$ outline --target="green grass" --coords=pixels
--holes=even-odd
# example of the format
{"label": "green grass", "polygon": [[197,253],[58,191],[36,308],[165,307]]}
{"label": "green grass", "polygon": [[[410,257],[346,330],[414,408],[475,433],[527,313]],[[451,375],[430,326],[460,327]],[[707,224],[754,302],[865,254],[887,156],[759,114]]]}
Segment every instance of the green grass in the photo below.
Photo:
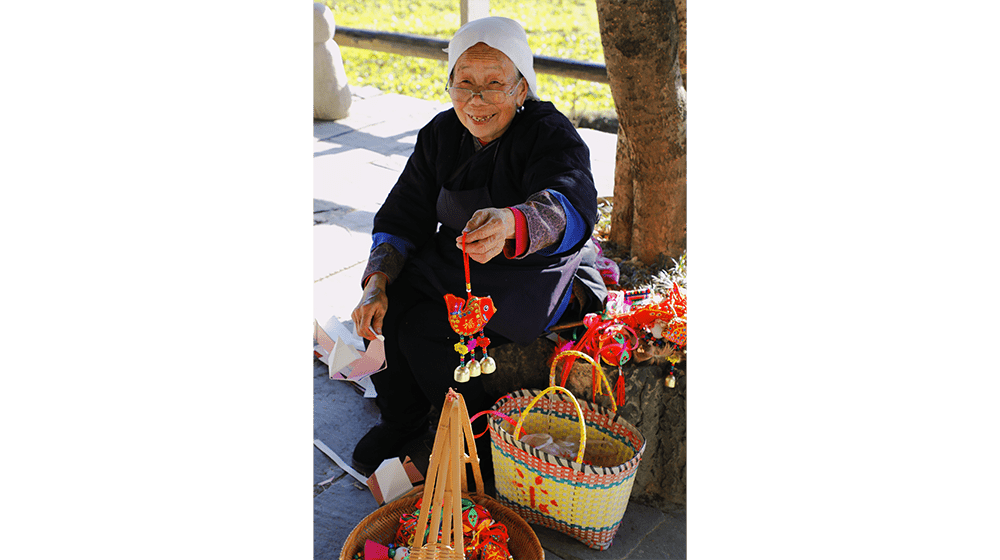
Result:
{"label": "green grass", "polygon": [[[521,2],[510,0],[490,0],[490,15],[509,17],[522,23],[526,29],[529,45],[535,55],[604,63],[595,4],[593,0],[552,0],[532,2]],[[449,40],[460,27],[459,0],[388,0],[374,1],[352,0],[324,0],[333,12],[338,26],[421,35]],[[350,84],[376,87],[383,91],[443,102],[450,101],[444,90],[446,62],[416,57],[408,57],[360,49],[341,47]],[[572,118],[583,112],[615,111],[609,85],[537,73],[539,98],[553,102],[563,113]]]}

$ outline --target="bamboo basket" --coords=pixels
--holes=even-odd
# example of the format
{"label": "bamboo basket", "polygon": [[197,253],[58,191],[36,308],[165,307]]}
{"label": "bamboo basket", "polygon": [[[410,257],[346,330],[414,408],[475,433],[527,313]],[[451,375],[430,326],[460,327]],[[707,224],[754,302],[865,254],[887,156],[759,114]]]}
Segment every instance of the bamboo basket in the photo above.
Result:
{"label": "bamboo basket", "polygon": [[[461,514],[461,498],[466,498],[486,508],[494,519],[506,526],[509,538],[508,549],[515,560],[539,560],[544,558],[544,552],[536,535],[529,525],[514,511],[485,494],[480,466],[468,413],[464,400],[459,393],[449,391],[442,410],[424,485],[416,487],[403,497],[381,507],[363,519],[348,537],[341,551],[340,560],[350,560],[355,553],[363,550],[365,542],[369,539],[384,544],[394,539],[401,515],[412,512],[417,502],[423,497],[416,529],[417,538],[410,552],[410,560],[464,560]],[[469,492],[465,465],[470,465],[476,487],[475,492]],[[429,505],[443,502],[448,506],[431,513]],[[440,528],[442,542],[438,542],[438,531],[433,528]],[[433,529],[424,537],[427,526]]]}

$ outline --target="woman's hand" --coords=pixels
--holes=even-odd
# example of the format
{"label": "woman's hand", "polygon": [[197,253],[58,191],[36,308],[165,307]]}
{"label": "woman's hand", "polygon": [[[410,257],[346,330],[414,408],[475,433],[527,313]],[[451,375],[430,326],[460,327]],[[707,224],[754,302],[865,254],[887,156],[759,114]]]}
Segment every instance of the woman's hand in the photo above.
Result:
{"label": "woman's hand", "polygon": [[356,333],[366,339],[373,340],[382,334],[383,321],[388,307],[388,299],[385,289],[387,278],[384,273],[375,273],[370,276],[365,286],[361,300],[352,312],[351,316],[355,325]]}
{"label": "woman's hand", "polygon": [[[515,223],[513,211],[508,208],[484,208],[476,211],[466,225],[463,232],[467,232],[466,249],[470,258],[482,264],[487,262],[502,252],[507,239],[515,239]],[[458,248],[462,249],[462,238],[458,237],[455,242]]]}

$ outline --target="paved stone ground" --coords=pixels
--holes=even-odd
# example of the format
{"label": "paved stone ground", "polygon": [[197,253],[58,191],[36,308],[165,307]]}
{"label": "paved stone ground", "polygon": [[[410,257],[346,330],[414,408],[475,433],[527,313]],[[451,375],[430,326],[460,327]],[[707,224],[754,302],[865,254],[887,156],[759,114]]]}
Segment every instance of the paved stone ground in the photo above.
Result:
{"label": "paved stone ground", "polygon": [[[373,217],[401,171],[415,143],[417,132],[433,115],[451,106],[359,87],[355,92],[350,117],[337,121],[314,121],[314,307],[318,323],[339,322],[353,333],[349,315],[361,294],[359,283],[370,246]],[[680,509],[666,512],[631,502],[610,550],[597,552],[562,534],[540,527],[534,528],[546,552],[545,560],[624,560],[686,558],[686,510]],[[338,559],[342,544],[355,526],[378,506],[370,492],[314,446],[314,557],[318,560]],[[314,436],[348,462],[354,445],[379,417],[373,401],[360,395],[351,384],[329,380],[327,367],[318,360],[314,361]],[[613,194],[613,175],[616,137],[612,134],[583,129],[579,131],[591,148],[592,164],[600,197]],[[425,437],[404,449],[425,474],[434,434],[430,430]]]}

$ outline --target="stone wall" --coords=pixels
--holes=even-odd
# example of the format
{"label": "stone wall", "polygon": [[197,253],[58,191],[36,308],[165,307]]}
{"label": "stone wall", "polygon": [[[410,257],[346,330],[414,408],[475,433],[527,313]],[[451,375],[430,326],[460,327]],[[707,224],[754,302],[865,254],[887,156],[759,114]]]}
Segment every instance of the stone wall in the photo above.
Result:
{"label": "stone wall", "polygon": [[[686,376],[682,374],[685,363],[681,363],[676,371],[676,384],[675,388],[666,388],[664,381],[670,363],[664,366],[647,363],[624,366],[626,398],[625,405],[619,408],[621,415],[641,432],[646,440],[646,448],[638,469],[632,492],[632,500],[663,510],[686,506]],[[554,353],[555,343],[543,338],[523,348],[513,343],[490,351],[497,363],[497,372],[482,378],[486,390],[497,398],[519,388],[543,388],[547,386],[549,370],[545,363]],[[591,399],[591,365],[579,360],[567,380],[567,386],[578,398]],[[613,386],[617,378],[617,369],[606,371]],[[602,397],[598,397],[598,404],[603,404]]]}

